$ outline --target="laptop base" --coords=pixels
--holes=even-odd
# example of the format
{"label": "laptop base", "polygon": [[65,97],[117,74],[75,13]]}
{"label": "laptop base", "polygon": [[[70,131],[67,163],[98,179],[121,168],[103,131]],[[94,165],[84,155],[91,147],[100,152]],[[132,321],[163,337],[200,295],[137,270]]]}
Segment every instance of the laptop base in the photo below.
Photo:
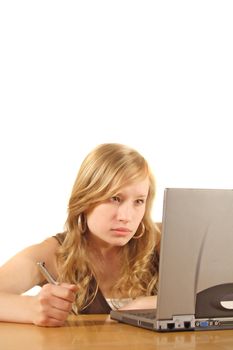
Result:
{"label": "laptop base", "polygon": [[131,325],[143,328],[160,332],[188,331],[217,330],[225,330],[233,328],[233,317],[225,318],[197,318],[195,319],[194,315],[179,315],[173,316],[173,319],[164,320],[156,321],[156,314],[155,309],[151,310],[126,310],[122,311],[118,310],[112,310],[110,314],[111,319]]}

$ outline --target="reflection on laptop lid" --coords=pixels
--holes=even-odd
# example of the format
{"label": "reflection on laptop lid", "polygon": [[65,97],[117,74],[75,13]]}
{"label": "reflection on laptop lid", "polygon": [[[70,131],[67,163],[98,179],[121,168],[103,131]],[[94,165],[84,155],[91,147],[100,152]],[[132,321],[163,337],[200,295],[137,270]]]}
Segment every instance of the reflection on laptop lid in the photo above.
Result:
{"label": "reflection on laptop lid", "polygon": [[233,301],[233,256],[232,252],[233,242],[233,190],[219,189],[190,189],[168,188],[164,194],[164,202],[159,274],[159,282],[157,310],[111,310],[111,318],[123,322],[153,330],[161,331],[223,329],[233,329],[233,305],[228,301]]}

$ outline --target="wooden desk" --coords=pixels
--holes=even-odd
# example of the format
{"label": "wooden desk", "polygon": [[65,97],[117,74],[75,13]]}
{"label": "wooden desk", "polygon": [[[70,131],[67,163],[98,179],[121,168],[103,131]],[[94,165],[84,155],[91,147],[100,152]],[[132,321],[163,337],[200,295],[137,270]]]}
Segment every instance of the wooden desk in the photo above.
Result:
{"label": "wooden desk", "polygon": [[126,350],[170,350],[174,349],[179,350],[233,350],[233,331],[229,330],[225,331],[175,332],[177,333],[159,333],[123,324],[118,323],[109,319],[108,315],[84,315],[79,317],[71,316],[65,327],[57,328],[51,328],[39,327],[32,325],[8,323],[0,322],[0,349],[3,350],[89,350],[113,350],[117,349]]}

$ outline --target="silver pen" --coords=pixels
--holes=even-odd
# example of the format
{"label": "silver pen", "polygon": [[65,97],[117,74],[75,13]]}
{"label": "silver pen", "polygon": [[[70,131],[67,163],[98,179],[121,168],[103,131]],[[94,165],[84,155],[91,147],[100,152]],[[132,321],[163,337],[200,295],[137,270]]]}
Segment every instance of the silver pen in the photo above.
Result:
{"label": "silver pen", "polygon": [[[37,262],[38,268],[39,266],[40,271],[45,278],[48,282],[54,285],[58,285],[59,284],[51,275],[47,269],[44,262]],[[72,310],[73,314],[77,315],[78,314],[77,311],[76,307],[73,303],[72,305]]]}

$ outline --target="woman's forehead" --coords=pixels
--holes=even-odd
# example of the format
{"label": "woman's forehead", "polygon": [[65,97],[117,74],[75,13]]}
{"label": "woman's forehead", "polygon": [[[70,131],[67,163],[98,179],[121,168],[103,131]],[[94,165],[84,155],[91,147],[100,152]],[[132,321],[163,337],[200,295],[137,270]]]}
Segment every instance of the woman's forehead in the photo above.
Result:
{"label": "woman's forehead", "polygon": [[126,185],[121,187],[118,189],[118,193],[123,193],[121,194],[127,193],[131,193],[138,196],[146,196],[148,193],[150,185],[149,179],[148,177],[142,180],[135,181],[132,183],[126,184]]}

